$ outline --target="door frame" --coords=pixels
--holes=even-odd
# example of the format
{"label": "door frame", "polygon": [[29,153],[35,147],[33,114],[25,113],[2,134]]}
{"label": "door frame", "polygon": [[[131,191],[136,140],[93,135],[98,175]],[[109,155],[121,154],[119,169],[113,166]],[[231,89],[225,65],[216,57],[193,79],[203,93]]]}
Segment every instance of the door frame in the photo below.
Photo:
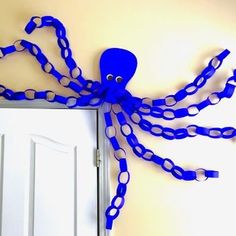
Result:
{"label": "door frame", "polygon": [[[109,155],[108,147],[109,149],[109,144],[106,138],[104,138],[105,122],[104,124],[103,114],[104,108],[85,107],[87,108],[72,108],[78,110],[94,110],[96,111],[97,131],[96,129],[97,137],[97,147],[98,153],[96,153],[97,157],[97,161],[99,165],[97,167],[97,183],[98,189],[97,187],[98,192],[97,197],[98,195],[97,204],[98,202],[97,227],[98,231],[97,236],[109,236],[110,234],[108,230],[106,230],[105,225],[106,220],[104,213],[106,209],[110,202],[110,183],[109,179],[110,167],[108,159]],[[0,99],[0,108],[12,109],[13,108],[36,109],[69,109],[64,105],[56,103],[50,103],[42,100],[36,101],[12,101],[4,100]],[[0,209],[2,209],[2,201],[3,179],[3,164],[0,159]],[[0,212],[0,236],[1,234],[2,216]]]}

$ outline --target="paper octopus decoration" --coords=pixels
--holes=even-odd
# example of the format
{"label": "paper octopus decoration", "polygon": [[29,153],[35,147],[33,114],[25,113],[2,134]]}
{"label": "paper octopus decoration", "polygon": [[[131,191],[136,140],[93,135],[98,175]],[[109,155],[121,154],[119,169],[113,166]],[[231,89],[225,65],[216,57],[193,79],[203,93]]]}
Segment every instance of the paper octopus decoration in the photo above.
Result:
{"label": "paper octopus decoration", "polygon": [[32,17],[24,30],[30,35],[36,28],[49,27],[54,27],[57,38],[57,42],[61,51],[61,55],[65,62],[69,70],[70,77],[61,74],[48,60],[37,45],[25,40],[18,40],[12,45],[5,47],[0,47],[0,59],[15,52],[28,51],[37,61],[40,64],[43,71],[53,76],[62,86],[70,89],[77,93],[79,97],[65,97],[48,90],[44,91],[36,91],[32,89],[28,89],[24,91],[14,91],[0,84],[0,95],[8,100],[30,100],[41,99],[51,102],[55,102],[63,104],[69,108],[90,106],[99,108],[104,104],[109,104],[109,109],[104,110],[105,129],[105,133],[114,151],[114,156],[117,160],[119,164],[119,168],[118,183],[115,195],[105,213],[106,217],[106,229],[112,229],[114,219],[118,217],[120,211],[124,204],[127,185],[130,179],[130,174],[128,170],[125,150],[120,145],[114,125],[114,117],[118,122],[119,128],[121,133],[136,156],[159,166],[165,171],[171,174],[177,179],[186,181],[201,180],[205,180],[209,178],[218,178],[218,171],[202,169],[193,170],[184,169],[174,164],[172,160],[168,158],[162,158],[140,143],[133,131],[132,124],[139,126],[142,130],[155,136],[170,140],[177,139],[182,139],[199,135],[206,136],[213,138],[220,138],[229,139],[235,137],[236,133],[236,129],[232,127],[217,128],[219,127],[209,128],[191,124],[185,127],[175,129],[152,123],[144,117],[152,117],[161,119],[170,120],[197,115],[200,111],[209,106],[219,103],[222,98],[229,98],[233,95],[236,84],[236,70],[233,74],[227,81],[223,90],[219,92],[215,92],[211,94],[204,100],[199,103],[177,109],[171,108],[176,104],[188,96],[196,93],[215,73],[230,52],[226,49],[212,59],[210,61],[204,70],[190,83],[173,95],[169,95],[163,98],[154,99],[133,97],[130,92],[126,90],[126,85],[133,76],[136,70],[137,64],[137,60],[134,54],[127,50],[118,48],[111,48],[106,50],[101,56],[100,60],[101,82],[96,81],[86,80],[83,75],[72,56],[72,52],[69,46],[65,28],[59,20],[50,16],[39,17]]}

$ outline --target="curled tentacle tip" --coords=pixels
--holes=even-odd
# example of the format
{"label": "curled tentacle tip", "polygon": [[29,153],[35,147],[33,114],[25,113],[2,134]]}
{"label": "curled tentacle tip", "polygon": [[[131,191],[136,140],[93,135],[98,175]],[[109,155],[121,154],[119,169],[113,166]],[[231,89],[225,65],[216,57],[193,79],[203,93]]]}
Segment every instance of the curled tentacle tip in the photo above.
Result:
{"label": "curled tentacle tip", "polygon": [[219,171],[211,170],[206,170],[205,172],[205,176],[208,178],[219,178]]}
{"label": "curled tentacle tip", "polygon": [[106,224],[106,228],[107,230],[111,230],[113,225],[113,219],[111,217],[107,217]]}
{"label": "curled tentacle tip", "polygon": [[223,60],[224,59],[231,53],[230,50],[226,49],[224,49],[218,56],[217,54],[217,57],[219,60]]}
{"label": "curled tentacle tip", "polygon": [[30,22],[26,25],[25,29],[24,29],[27,34],[31,34],[34,30],[36,28],[36,24],[34,22]]}
{"label": "curled tentacle tip", "polygon": [[40,19],[41,18],[37,16],[33,16],[35,17],[32,17],[26,26],[25,29],[24,29],[27,34],[31,34],[35,29],[36,27],[37,29],[37,23],[36,19]]}

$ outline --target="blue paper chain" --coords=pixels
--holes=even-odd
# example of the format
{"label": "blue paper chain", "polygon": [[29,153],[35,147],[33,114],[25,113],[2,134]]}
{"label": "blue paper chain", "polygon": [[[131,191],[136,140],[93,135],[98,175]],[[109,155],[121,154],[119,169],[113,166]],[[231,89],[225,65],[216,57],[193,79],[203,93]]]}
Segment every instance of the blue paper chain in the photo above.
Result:
{"label": "blue paper chain", "polygon": [[[38,62],[41,66],[42,70],[46,73],[50,74],[64,87],[69,88],[75,92],[79,94],[86,88],[79,85],[77,81],[73,81],[73,80],[57,71],[51,62],[49,62],[47,58],[42,52],[38,45],[35,44],[25,40],[19,40],[14,43],[14,44],[4,48],[1,47],[0,50],[1,53],[2,51],[2,57],[0,52],[0,58],[0,59],[4,57],[9,54],[11,54],[15,52],[21,52],[27,49],[30,54],[35,57]],[[103,89],[100,85],[93,91],[94,92],[87,95],[85,95],[81,96],[81,100],[83,99],[88,101],[85,101],[83,106],[89,105],[93,106],[97,106],[101,104],[103,100],[100,95],[103,90]],[[80,106],[79,103],[74,103],[74,105],[68,107],[72,108],[76,106]],[[70,99],[70,100],[74,99],[73,97],[68,99]],[[15,97],[13,100],[17,100]]]}
{"label": "blue paper chain", "polygon": [[50,74],[55,78],[56,78],[59,83],[64,87],[72,89],[73,91],[78,93],[79,94],[84,88],[74,81],[70,81],[72,80],[66,76],[61,74],[60,72],[56,70],[52,63],[48,61],[47,57],[44,55],[38,45],[35,44],[25,40],[18,40],[12,45],[5,48],[0,48],[0,52],[1,50],[3,54],[2,58],[7,55],[16,52],[23,52],[26,48],[28,52],[34,57],[35,57],[38,62],[41,66],[42,70],[46,73]]}
{"label": "blue paper chain", "polygon": [[50,27],[54,27],[56,32],[57,40],[58,45],[61,50],[61,56],[64,60],[69,70],[69,71],[71,78],[77,79],[80,83],[82,88],[85,89],[85,88],[89,91],[95,91],[100,85],[100,83],[96,81],[88,80],[87,80],[82,76],[82,72],[81,68],[77,66],[76,62],[73,58],[72,54],[72,50],[70,48],[69,41],[66,36],[66,30],[62,23],[57,19],[51,16],[45,16],[41,17],[37,16],[35,16],[31,18],[31,19],[28,23],[25,28],[26,33],[30,34],[37,28]]}
{"label": "blue paper chain", "polygon": [[86,95],[79,97],[70,96],[66,97],[61,95],[59,95],[54,92],[50,90],[42,91],[37,91],[33,89],[28,89],[24,91],[18,91],[16,92],[2,85],[0,85],[0,96],[4,97],[5,99],[13,101],[14,100],[18,101],[23,100],[44,100],[51,103],[56,102],[64,105],[68,107],[69,108],[80,107],[91,106],[96,107],[100,106],[103,102],[103,99],[96,96],[96,95],[92,94]]}
{"label": "blue paper chain", "polygon": [[121,148],[118,140],[116,137],[116,130],[113,124],[113,123],[110,112],[105,112],[104,114],[105,126],[106,124],[105,132],[106,136],[109,140],[111,144],[114,151],[114,155],[116,159],[117,159],[119,163],[120,171],[118,177],[118,184],[116,192],[116,194],[113,198],[111,202],[111,204],[107,209],[105,214],[106,216],[106,228],[108,229],[112,229],[113,222],[118,216],[122,207],[124,206],[125,200],[125,196],[127,188],[127,185],[130,179],[130,175],[128,171],[126,156],[126,152]]}
{"label": "blue paper chain", "polygon": [[224,59],[229,55],[230,51],[227,48],[218,55],[214,58],[212,58],[208,64],[208,66],[196,77],[194,81],[187,85],[182,89],[180,90],[175,94],[166,96],[165,98],[155,99],[152,102],[152,106],[160,106],[164,105],[170,107],[175,105],[179,102],[181,101],[188,96],[191,95],[195,94],[198,90],[206,84],[207,80],[211,78],[215,73],[218,68],[222,65]]}

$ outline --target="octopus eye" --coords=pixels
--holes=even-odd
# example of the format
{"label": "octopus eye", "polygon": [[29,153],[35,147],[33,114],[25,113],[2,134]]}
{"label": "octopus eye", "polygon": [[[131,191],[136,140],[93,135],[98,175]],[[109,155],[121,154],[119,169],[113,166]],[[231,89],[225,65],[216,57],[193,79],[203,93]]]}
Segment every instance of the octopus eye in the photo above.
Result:
{"label": "octopus eye", "polygon": [[117,76],[116,78],[116,82],[120,83],[123,79],[121,76]]}
{"label": "octopus eye", "polygon": [[109,74],[106,76],[107,80],[112,80],[113,79],[113,75],[111,74]]}

